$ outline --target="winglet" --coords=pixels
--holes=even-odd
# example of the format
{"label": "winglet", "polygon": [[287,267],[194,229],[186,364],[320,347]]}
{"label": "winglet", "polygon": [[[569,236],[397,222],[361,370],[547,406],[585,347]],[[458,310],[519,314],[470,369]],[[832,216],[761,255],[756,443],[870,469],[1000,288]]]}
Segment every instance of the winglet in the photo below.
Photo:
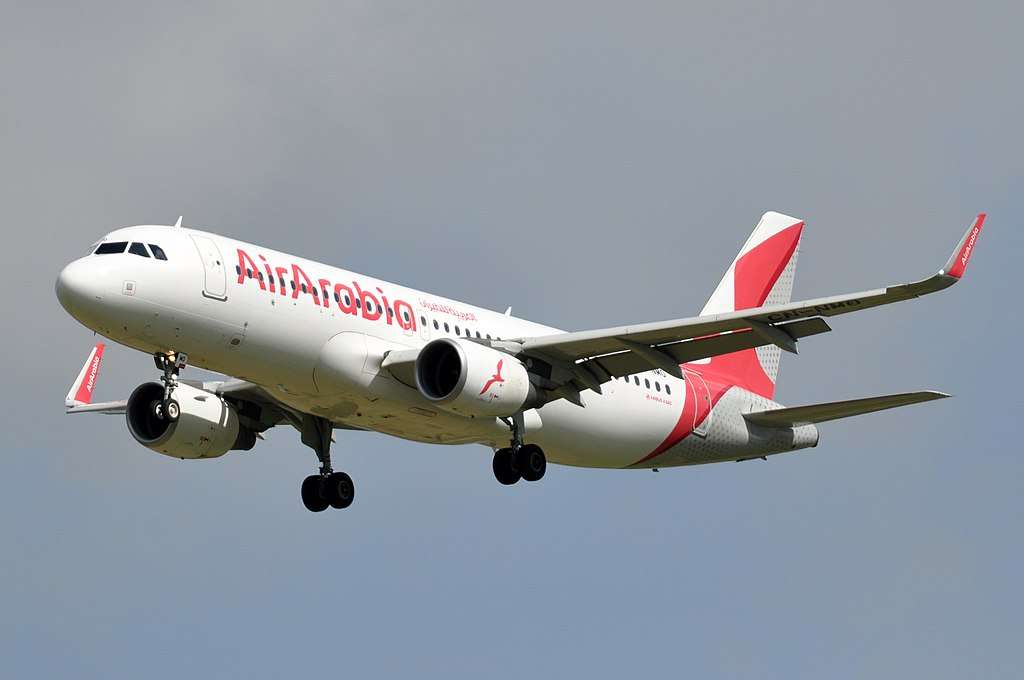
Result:
{"label": "winglet", "polygon": [[963,276],[986,218],[986,213],[980,213],[973,222],[957,245],[953,253],[940,273],[959,280]]}
{"label": "winglet", "polygon": [[77,378],[66,396],[65,405],[69,409],[78,406],[91,404],[93,391],[99,372],[105,347],[104,343],[98,343],[90,353]]}

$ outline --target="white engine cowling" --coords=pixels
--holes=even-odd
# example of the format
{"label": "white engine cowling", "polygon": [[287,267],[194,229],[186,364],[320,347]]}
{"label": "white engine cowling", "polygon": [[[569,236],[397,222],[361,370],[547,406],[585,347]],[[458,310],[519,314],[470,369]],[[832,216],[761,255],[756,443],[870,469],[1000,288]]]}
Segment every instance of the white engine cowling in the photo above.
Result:
{"label": "white engine cowling", "polygon": [[417,357],[415,370],[417,387],[421,394],[440,408],[469,417],[508,417],[528,407],[536,400],[536,392],[530,382],[527,370],[519,360],[512,356],[473,342],[460,339],[440,338],[425,345]]}
{"label": "white engine cowling", "polygon": [[154,451],[168,456],[185,459],[216,458],[231,450],[249,450],[255,443],[255,434],[240,426],[236,410],[218,395],[183,384],[177,386],[172,395],[181,408],[179,418],[172,422],[156,415],[153,407],[163,399],[164,387],[158,383],[145,383],[134,390],[127,403],[126,418],[129,431],[139,443]]}

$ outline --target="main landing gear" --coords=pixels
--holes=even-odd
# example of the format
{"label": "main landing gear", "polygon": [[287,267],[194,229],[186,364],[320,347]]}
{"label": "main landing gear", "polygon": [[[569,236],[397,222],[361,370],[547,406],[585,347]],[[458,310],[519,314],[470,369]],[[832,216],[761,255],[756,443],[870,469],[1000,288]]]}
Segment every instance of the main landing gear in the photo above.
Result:
{"label": "main landing gear", "polygon": [[542,448],[535,444],[523,444],[522,435],[524,428],[522,415],[518,414],[508,423],[512,434],[512,439],[509,447],[502,448],[495,451],[492,467],[496,479],[503,485],[513,485],[521,479],[531,482],[538,481],[544,476],[546,470],[546,458]]}
{"label": "main landing gear", "polygon": [[343,472],[335,472],[331,465],[330,451],[333,425],[329,420],[304,413],[302,424],[302,442],[313,449],[320,463],[320,473],[304,479],[301,486],[301,499],[306,508],[313,512],[322,512],[330,506],[336,509],[348,508],[354,498],[354,485],[350,476]]}
{"label": "main landing gear", "polygon": [[163,399],[159,400],[154,400],[150,406],[152,413],[159,419],[171,422],[177,421],[180,415],[180,406],[172,395],[178,384],[177,375],[187,366],[188,358],[187,353],[156,353],[154,359],[157,369],[163,372],[161,379],[164,389]]}

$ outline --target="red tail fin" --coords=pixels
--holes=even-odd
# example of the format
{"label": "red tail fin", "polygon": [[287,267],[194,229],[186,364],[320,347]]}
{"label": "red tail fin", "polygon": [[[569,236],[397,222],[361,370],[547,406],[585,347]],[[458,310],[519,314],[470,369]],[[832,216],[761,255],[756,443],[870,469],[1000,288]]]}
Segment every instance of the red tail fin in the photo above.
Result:
{"label": "red tail fin", "polygon": [[[782,304],[790,300],[798,252],[804,224],[803,220],[774,212],[764,214],[704,308],[702,315],[716,314],[757,307],[767,304]],[[696,364],[692,367],[703,373],[712,373],[722,379],[769,398],[773,397],[781,353],[778,347],[767,346],[716,357],[703,365]]]}

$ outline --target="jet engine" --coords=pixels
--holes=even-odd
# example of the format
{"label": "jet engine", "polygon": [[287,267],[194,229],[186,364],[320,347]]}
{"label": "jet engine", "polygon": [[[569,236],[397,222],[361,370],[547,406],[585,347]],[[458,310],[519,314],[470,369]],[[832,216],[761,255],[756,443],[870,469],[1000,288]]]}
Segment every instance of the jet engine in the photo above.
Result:
{"label": "jet engine", "polygon": [[133,391],[127,403],[126,414],[127,426],[134,439],[147,448],[168,456],[185,459],[216,458],[231,450],[250,450],[256,443],[255,433],[241,426],[235,408],[218,395],[184,384],[176,385],[172,396],[181,409],[178,418],[172,421],[159,415],[158,408],[164,396],[164,387],[158,383],[144,383]]}
{"label": "jet engine", "polygon": [[508,417],[537,403],[537,394],[524,365],[514,357],[477,343],[461,339],[441,338],[428,343],[420,352],[415,363],[416,384],[421,394],[442,409],[469,417]]}

